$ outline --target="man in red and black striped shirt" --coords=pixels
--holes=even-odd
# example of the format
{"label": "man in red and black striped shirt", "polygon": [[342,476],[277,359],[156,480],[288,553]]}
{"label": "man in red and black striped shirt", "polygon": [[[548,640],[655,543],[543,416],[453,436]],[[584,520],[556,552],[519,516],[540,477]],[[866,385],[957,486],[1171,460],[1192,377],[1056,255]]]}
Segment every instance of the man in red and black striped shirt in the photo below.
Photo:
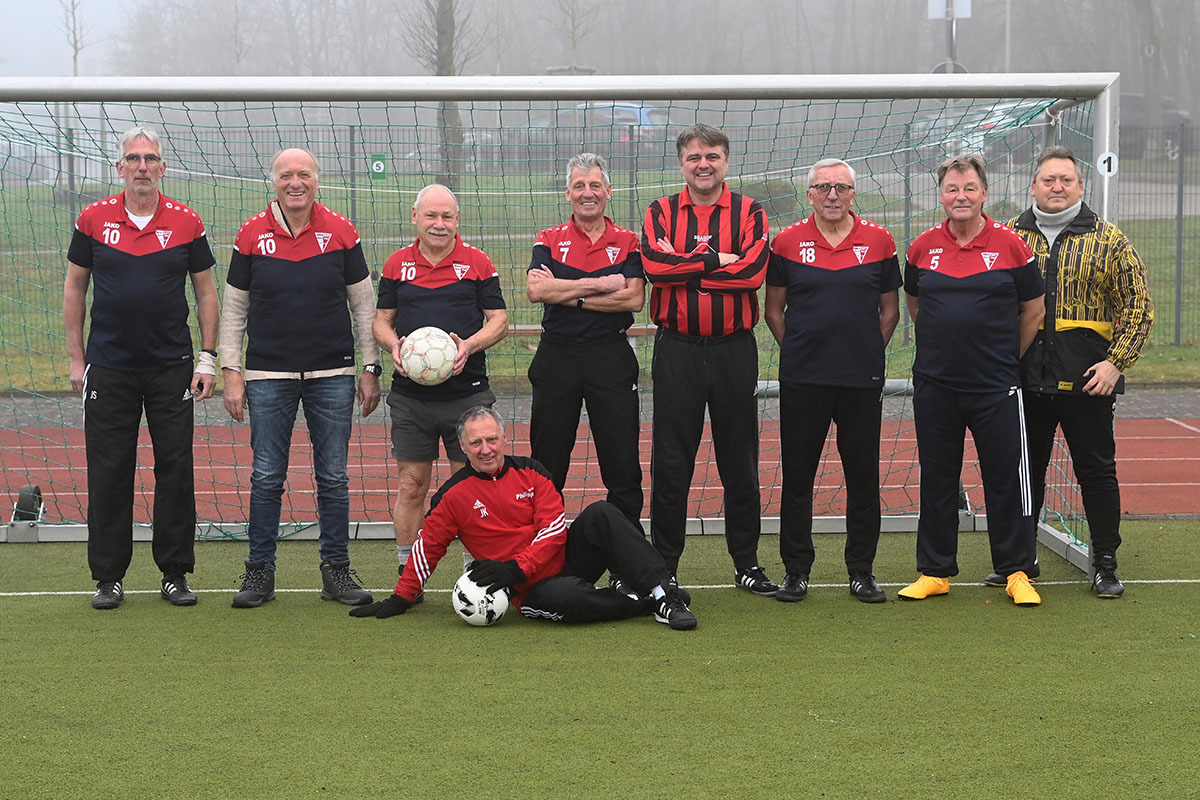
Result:
{"label": "man in red and black striped shirt", "polygon": [[724,489],[727,546],[735,566],[737,584],[759,595],[773,596],[778,588],[758,566],[757,551],[760,529],[757,416],[754,396],[757,388],[757,346],[752,330],[759,317],[757,291],[764,281],[768,258],[768,220],[759,202],[732,191],[725,185],[730,142],[722,131],[702,123],[684,130],[677,139],[677,151],[686,188],[680,193],[654,201],[646,213],[641,244],[644,273],[653,285],[650,302],[651,318],[658,326],[652,371],[654,416],[652,465],[651,526],[653,542],[674,572],[684,547],[687,500],[707,405],[715,454]]}

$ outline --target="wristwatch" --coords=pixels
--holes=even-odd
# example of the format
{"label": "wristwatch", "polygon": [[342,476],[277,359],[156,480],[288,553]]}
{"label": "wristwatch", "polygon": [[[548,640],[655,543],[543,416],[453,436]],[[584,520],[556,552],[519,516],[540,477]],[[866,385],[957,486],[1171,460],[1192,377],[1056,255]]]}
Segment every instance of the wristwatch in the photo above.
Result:
{"label": "wristwatch", "polygon": [[382,375],[382,368],[380,364],[376,363],[364,364],[363,371],[378,377]]}

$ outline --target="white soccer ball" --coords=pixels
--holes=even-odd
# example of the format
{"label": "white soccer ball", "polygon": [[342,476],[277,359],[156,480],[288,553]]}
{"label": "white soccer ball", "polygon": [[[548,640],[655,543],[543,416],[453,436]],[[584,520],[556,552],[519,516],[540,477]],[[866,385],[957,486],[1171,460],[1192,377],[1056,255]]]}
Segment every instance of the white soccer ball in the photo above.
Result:
{"label": "white soccer ball", "polygon": [[401,359],[403,367],[409,378],[420,385],[431,386],[441,384],[451,377],[458,350],[457,345],[448,333],[436,327],[426,326],[415,330],[406,337],[401,349]]}
{"label": "white soccer ball", "polygon": [[456,614],[468,624],[474,626],[488,626],[496,624],[500,621],[509,608],[509,599],[506,591],[501,590],[493,593],[471,580],[465,573],[458,579],[451,593],[452,605]]}

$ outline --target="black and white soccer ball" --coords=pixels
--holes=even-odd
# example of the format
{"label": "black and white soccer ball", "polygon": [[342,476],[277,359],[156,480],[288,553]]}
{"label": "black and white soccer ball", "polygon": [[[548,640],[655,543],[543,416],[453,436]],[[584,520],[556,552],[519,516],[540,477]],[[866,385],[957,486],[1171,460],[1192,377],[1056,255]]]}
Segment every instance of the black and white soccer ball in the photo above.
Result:
{"label": "black and white soccer ball", "polygon": [[471,580],[465,573],[458,579],[451,593],[452,605],[456,614],[470,626],[490,626],[498,623],[507,611],[510,605],[507,591],[501,590],[493,593]]}

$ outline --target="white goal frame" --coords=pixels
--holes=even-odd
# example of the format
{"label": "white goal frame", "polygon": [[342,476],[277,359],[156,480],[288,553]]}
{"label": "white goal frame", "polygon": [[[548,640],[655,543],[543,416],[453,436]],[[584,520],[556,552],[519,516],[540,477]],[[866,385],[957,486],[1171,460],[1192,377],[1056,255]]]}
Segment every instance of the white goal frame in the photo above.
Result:
{"label": "white goal frame", "polygon": [[[677,101],[732,100],[829,100],[1057,98],[1048,108],[1050,122],[1043,139],[1052,141],[1059,113],[1072,106],[1090,101],[1093,145],[1092,165],[1118,152],[1119,72],[1078,73],[775,75],[477,76],[299,77],[85,77],[0,78],[0,103],[22,101],[76,103],[299,101],[454,101],[657,100]],[[86,525],[42,525],[24,520],[0,526],[0,537],[6,540],[85,540]],[[1116,170],[1096,170],[1089,182],[1090,203],[1101,217],[1116,222]],[[1080,568],[1088,570],[1087,546],[1041,523],[1038,538]],[[356,523],[358,538],[392,538],[391,521]],[[910,515],[885,516],[884,530],[915,530],[916,516]],[[723,533],[723,520],[689,520],[689,533]],[[961,517],[962,530],[986,530],[986,517],[966,510]],[[823,517],[815,522],[815,531],[844,530],[844,517]],[[778,531],[778,518],[763,518],[763,532]],[[150,540],[148,526],[136,526],[135,539]],[[316,538],[316,530],[301,532],[296,538]]]}

